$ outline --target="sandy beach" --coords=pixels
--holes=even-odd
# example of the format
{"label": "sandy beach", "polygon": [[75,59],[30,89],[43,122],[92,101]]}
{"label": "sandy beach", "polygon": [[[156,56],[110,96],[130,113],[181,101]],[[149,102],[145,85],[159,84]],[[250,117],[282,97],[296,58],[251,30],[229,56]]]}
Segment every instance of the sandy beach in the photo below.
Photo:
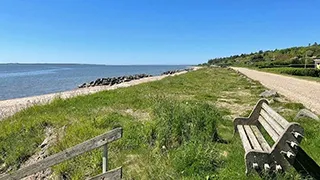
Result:
{"label": "sandy beach", "polygon": [[[0,120],[13,115],[18,112],[28,107],[30,107],[37,104],[46,104],[50,102],[56,98],[60,98],[65,99],[81,95],[86,95],[91,94],[102,91],[108,90],[112,90],[114,89],[127,87],[143,83],[155,81],[160,80],[166,77],[171,76],[179,75],[187,72],[188,71],[184,71],[170,75],[164,75],[149,77],[122,83],[111,86],[98,86],[78,89],[67,91],[36,96],[21,98],[6,100],[0,101]],[[193,70],[197,70],[201,67],[193,67]]]}

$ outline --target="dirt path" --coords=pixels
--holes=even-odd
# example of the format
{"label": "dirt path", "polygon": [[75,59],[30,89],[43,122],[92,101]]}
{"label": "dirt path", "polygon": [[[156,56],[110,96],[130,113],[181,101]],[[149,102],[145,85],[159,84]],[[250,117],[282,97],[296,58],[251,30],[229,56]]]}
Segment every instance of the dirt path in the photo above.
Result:
{"label": "dirt path", "polygon": [[279,93],[285,96],[290,100],[302,103],[303,105],[318,114],[320,114],[320,83],[300,79],[281,75],[270,73],[253,70],[245,68],[238,68],[234,67],[232,68],[240,72],[250,78],[258,81],[267,88],[276,90]]}

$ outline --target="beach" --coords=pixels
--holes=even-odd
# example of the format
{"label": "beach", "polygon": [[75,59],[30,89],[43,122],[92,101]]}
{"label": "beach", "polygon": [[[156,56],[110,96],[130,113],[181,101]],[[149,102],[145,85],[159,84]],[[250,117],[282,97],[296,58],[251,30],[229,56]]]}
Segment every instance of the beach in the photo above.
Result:
{"label": "beach", "polygon": [[[112,86],[98,86],[78,89],[67,91],[57,93],[53,93],[35,96],[29,97],[19,98],[0,101],[0,120],[13,115],[18,112],[34,105],[46,104],[57,98],[60,98],[65,99],[70,98],[81,95],[86,95],[91,94],[102,91],[110,90],[127,87],[143,83],[155,81],[160,80],[166,77],[171,76],[179,75],[187,72],[188,71],[184,71],[169,75],[162,75],[150,77],[148,77],[136,80],[132,80],[132,81],[114,85]],[[193,67],[193,70],[197,70],[201,67]]]}

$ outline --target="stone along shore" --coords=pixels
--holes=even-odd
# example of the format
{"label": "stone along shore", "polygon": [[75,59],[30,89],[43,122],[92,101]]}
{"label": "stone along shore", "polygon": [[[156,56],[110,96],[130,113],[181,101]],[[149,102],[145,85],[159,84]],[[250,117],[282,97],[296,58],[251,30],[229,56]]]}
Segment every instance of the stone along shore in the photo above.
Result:
{"label": "stone along shore", "polygon": [[[134,80],[138,80],[143,78],[152,77],[152,75],[146,74],[135,74],[137,75],[123,76],[115,77],[99,78],[94,81],[88,82],[89,83],[84,83],[78,86],[79,88],[83,88],[99,86],[112,86],[116,84],[120,84],[125,82],[129,82]],[[193,68],[185,68],[187,69],[182,69],[167,71],[162,73],[161,75],[170,75],[181,72],[185,71],[187,72],[193,70]]]}

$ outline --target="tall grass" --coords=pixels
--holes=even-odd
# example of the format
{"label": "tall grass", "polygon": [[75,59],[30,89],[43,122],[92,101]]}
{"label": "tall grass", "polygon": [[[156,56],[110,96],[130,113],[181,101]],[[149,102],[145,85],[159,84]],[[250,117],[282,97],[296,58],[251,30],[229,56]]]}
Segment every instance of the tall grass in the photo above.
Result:
{"label": "tall grass", "polygon": [[193,102],[188,101],[179,103],[169,100],[158,104],[155,110],[156,119],[155,136],[157,140],[157,144],[163,153],[168,153],[171,158],[174,170],[183,177],[204,178],[213,174],[218,166],[218,154],[214,147],[215,144],[219,138],[217,131],[217,122],[222,120],[220,112],[213,106],[205,103]]}
{"label": "tall grass", "polygon": [[179,146],[186,142],[192,141],[203,142],[214,142],[218,139],[216,122],[222,118],[218,110],[212,106],[204,103],[188,101],[179,103],[169,100],[158,104],[155,110],[155,114],[157,117],[156,125],[157,137],[161,146],[163,146],[169,149]]}

